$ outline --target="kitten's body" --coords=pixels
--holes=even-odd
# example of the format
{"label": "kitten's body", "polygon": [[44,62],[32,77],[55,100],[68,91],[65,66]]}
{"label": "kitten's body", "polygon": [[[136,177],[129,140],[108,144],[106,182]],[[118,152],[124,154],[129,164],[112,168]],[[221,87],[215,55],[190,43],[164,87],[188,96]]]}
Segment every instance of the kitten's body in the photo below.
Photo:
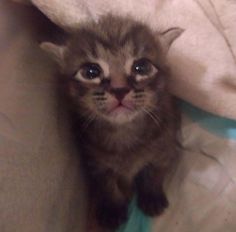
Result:
{"label": "kitten's body", "polygon": [[166,56],[169,46],[181,32],[177,29],[155,37],[151,31],[145,26],[132,20],[108,16],[95,23],[85,25],[72,34],[66,47],[60,48],[48,43],[42,47],[57,55],[63,68],[63,77],[67,84],[66,92],[76,119],[77,129],[81,151],[88,178],[91,194],[96,201],[97,215],[100,223],[110,227],[116,227],[126,219],[127,215],[128,203],[136,193],[138,205],[145,213],[152,216],[160,214],[168,204],[163,189],[163,181],[178,157],[176,149],[176,135],[178,124],[178,114],[175,108],[173,100],[166,88],[167,77],[165,64]]}

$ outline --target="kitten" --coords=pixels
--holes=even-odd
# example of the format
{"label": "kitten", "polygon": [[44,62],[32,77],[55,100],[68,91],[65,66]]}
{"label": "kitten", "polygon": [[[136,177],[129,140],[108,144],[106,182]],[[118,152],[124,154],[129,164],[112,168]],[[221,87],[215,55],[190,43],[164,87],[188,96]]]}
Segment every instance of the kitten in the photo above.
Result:
{"label": "kitten", "polygon": [[132,197],[136,194],[138,207],[145,213],[151,216],[160,215],[169,204],[163,189],[163,183],[166,176],[170,171],[178,156],[176,145],[176,134],[178,127],[178,115],[173,99],[169,94],[166,86],[168,78],[166,64],[166,56],[169,48],[173,41],[182,33],[182,29],[174,28],[160,34],[154,33],[145,25],[128,18],[117,17],[109,15],[100,19],[97,23],[91,22],[82,25],[75,31],[70,34],[67,43],[61,46],[48,42],[42,43],[41,47],[51,53],[61,65],[63,78],[67,85],[66,90],[72,109],[75,114],[78,126],[77,130],[81,136],[79,140],[81,151],[89,182],[90,192],[96,201],[96,211],[98,220],[101,225],[112,228],[116,228],[127,219],[128,205]]}

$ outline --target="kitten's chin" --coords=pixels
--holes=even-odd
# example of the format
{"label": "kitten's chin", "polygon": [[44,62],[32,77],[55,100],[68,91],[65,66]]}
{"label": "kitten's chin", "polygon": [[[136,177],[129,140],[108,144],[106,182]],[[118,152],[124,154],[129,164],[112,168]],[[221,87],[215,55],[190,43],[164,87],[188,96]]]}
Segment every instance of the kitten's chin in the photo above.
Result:
{"label": "kitten's chin", "polygon": [[121,124],[126,123],[133,120],[136,117],[137,113],[133,109],[123,106],[119,106],[109,112],[106,116],[107,119],[113,123]]}

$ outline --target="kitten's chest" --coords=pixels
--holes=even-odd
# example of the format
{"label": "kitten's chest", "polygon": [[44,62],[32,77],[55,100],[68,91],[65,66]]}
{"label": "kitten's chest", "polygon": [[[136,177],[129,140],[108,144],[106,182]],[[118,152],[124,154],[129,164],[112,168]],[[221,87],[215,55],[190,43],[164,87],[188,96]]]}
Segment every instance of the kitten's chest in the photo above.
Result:
{"label": "kitten's chest", "polygon": [[111,169],[117,173],[129,175],[130,177],[134,175],[144,166],[148,163],[152,161],[155,156],[156,152],[152,147],[157,139],[149,128],[145,127],[144,128],[144,124],[140,125],[135,124],[135,126],[129,125],[121,127],[115,130],[110,130],[93,133],[93,135],[101,134],[93,137],[93,143],[88,145],[89,152],[91,157],[90,161],[93,162],[96,168],[103,170],[104,169]]}
{"label": "kitten's chest", "polygon": [[[151,150],[153,141],[146,142],[141,144],[137,137],[137,141],[133,140],[134,141],[123,141],[122,142],[122,137],[118,137],[116,141],[111,141],[109,147],[113,149],[104,150],[100,149],[93,149],[92,154],[94,160],[98,169],[105,170],[109,169],[122,176],[125,175],[128,179],[131,178],[131,179],[146,165],[154,160],[157,154],[156,150],[152,149]],[[108,145],[105,147],[108,148]]]}
{"label": "kitten's chest", "polygon": [[142,139],[139,131],[135,130],[136,129],[130,130],[126,128],[121,128],[121,129],[114,131],[109,132],[111,133],[106,133],[104,136],[103,140],[103,144],[104,148],[111,151],[115,153],[122,153],[132,149],[136,146],[140,145],[140,144],[142,141]]}
{"label": "kitten's chest", "polygon": [[124,150],[121,152],[114,152],[106,153],[103,159],[99,159],[99,164],[102,168],[109,169],[113,170],[116,173],[121,175],[125,175],[126,177],[131,178],[137,174],[143,167],[154,160],[155,155],[154,153],[143,146],[139,146],[135,148],[137,149],[130,149]]}

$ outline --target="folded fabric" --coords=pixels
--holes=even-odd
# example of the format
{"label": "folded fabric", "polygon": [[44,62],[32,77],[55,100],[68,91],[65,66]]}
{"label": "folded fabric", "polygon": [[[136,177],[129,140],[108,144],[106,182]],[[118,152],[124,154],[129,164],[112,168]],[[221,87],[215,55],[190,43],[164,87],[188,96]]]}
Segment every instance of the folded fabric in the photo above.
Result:
{"label": "folded fabric", "polygon": [[[170,207],[162,217],[155,219],[153,227],[153,232],[161,231],[170,232],[180,231],[183,232],[199,232],[224,232],[222,231],[232,232],[236,231],[236,223],[235,219],[236,211],[236,170],[235,166],[236,162],[236,121],[220,117],[210,114],[192,106],[187,103],[183,103],[182,143],[183,151],[183,157],[172,182],[169,186],[168,191],[170,202]],[[220,132],[217,128],[221,128]]]}

